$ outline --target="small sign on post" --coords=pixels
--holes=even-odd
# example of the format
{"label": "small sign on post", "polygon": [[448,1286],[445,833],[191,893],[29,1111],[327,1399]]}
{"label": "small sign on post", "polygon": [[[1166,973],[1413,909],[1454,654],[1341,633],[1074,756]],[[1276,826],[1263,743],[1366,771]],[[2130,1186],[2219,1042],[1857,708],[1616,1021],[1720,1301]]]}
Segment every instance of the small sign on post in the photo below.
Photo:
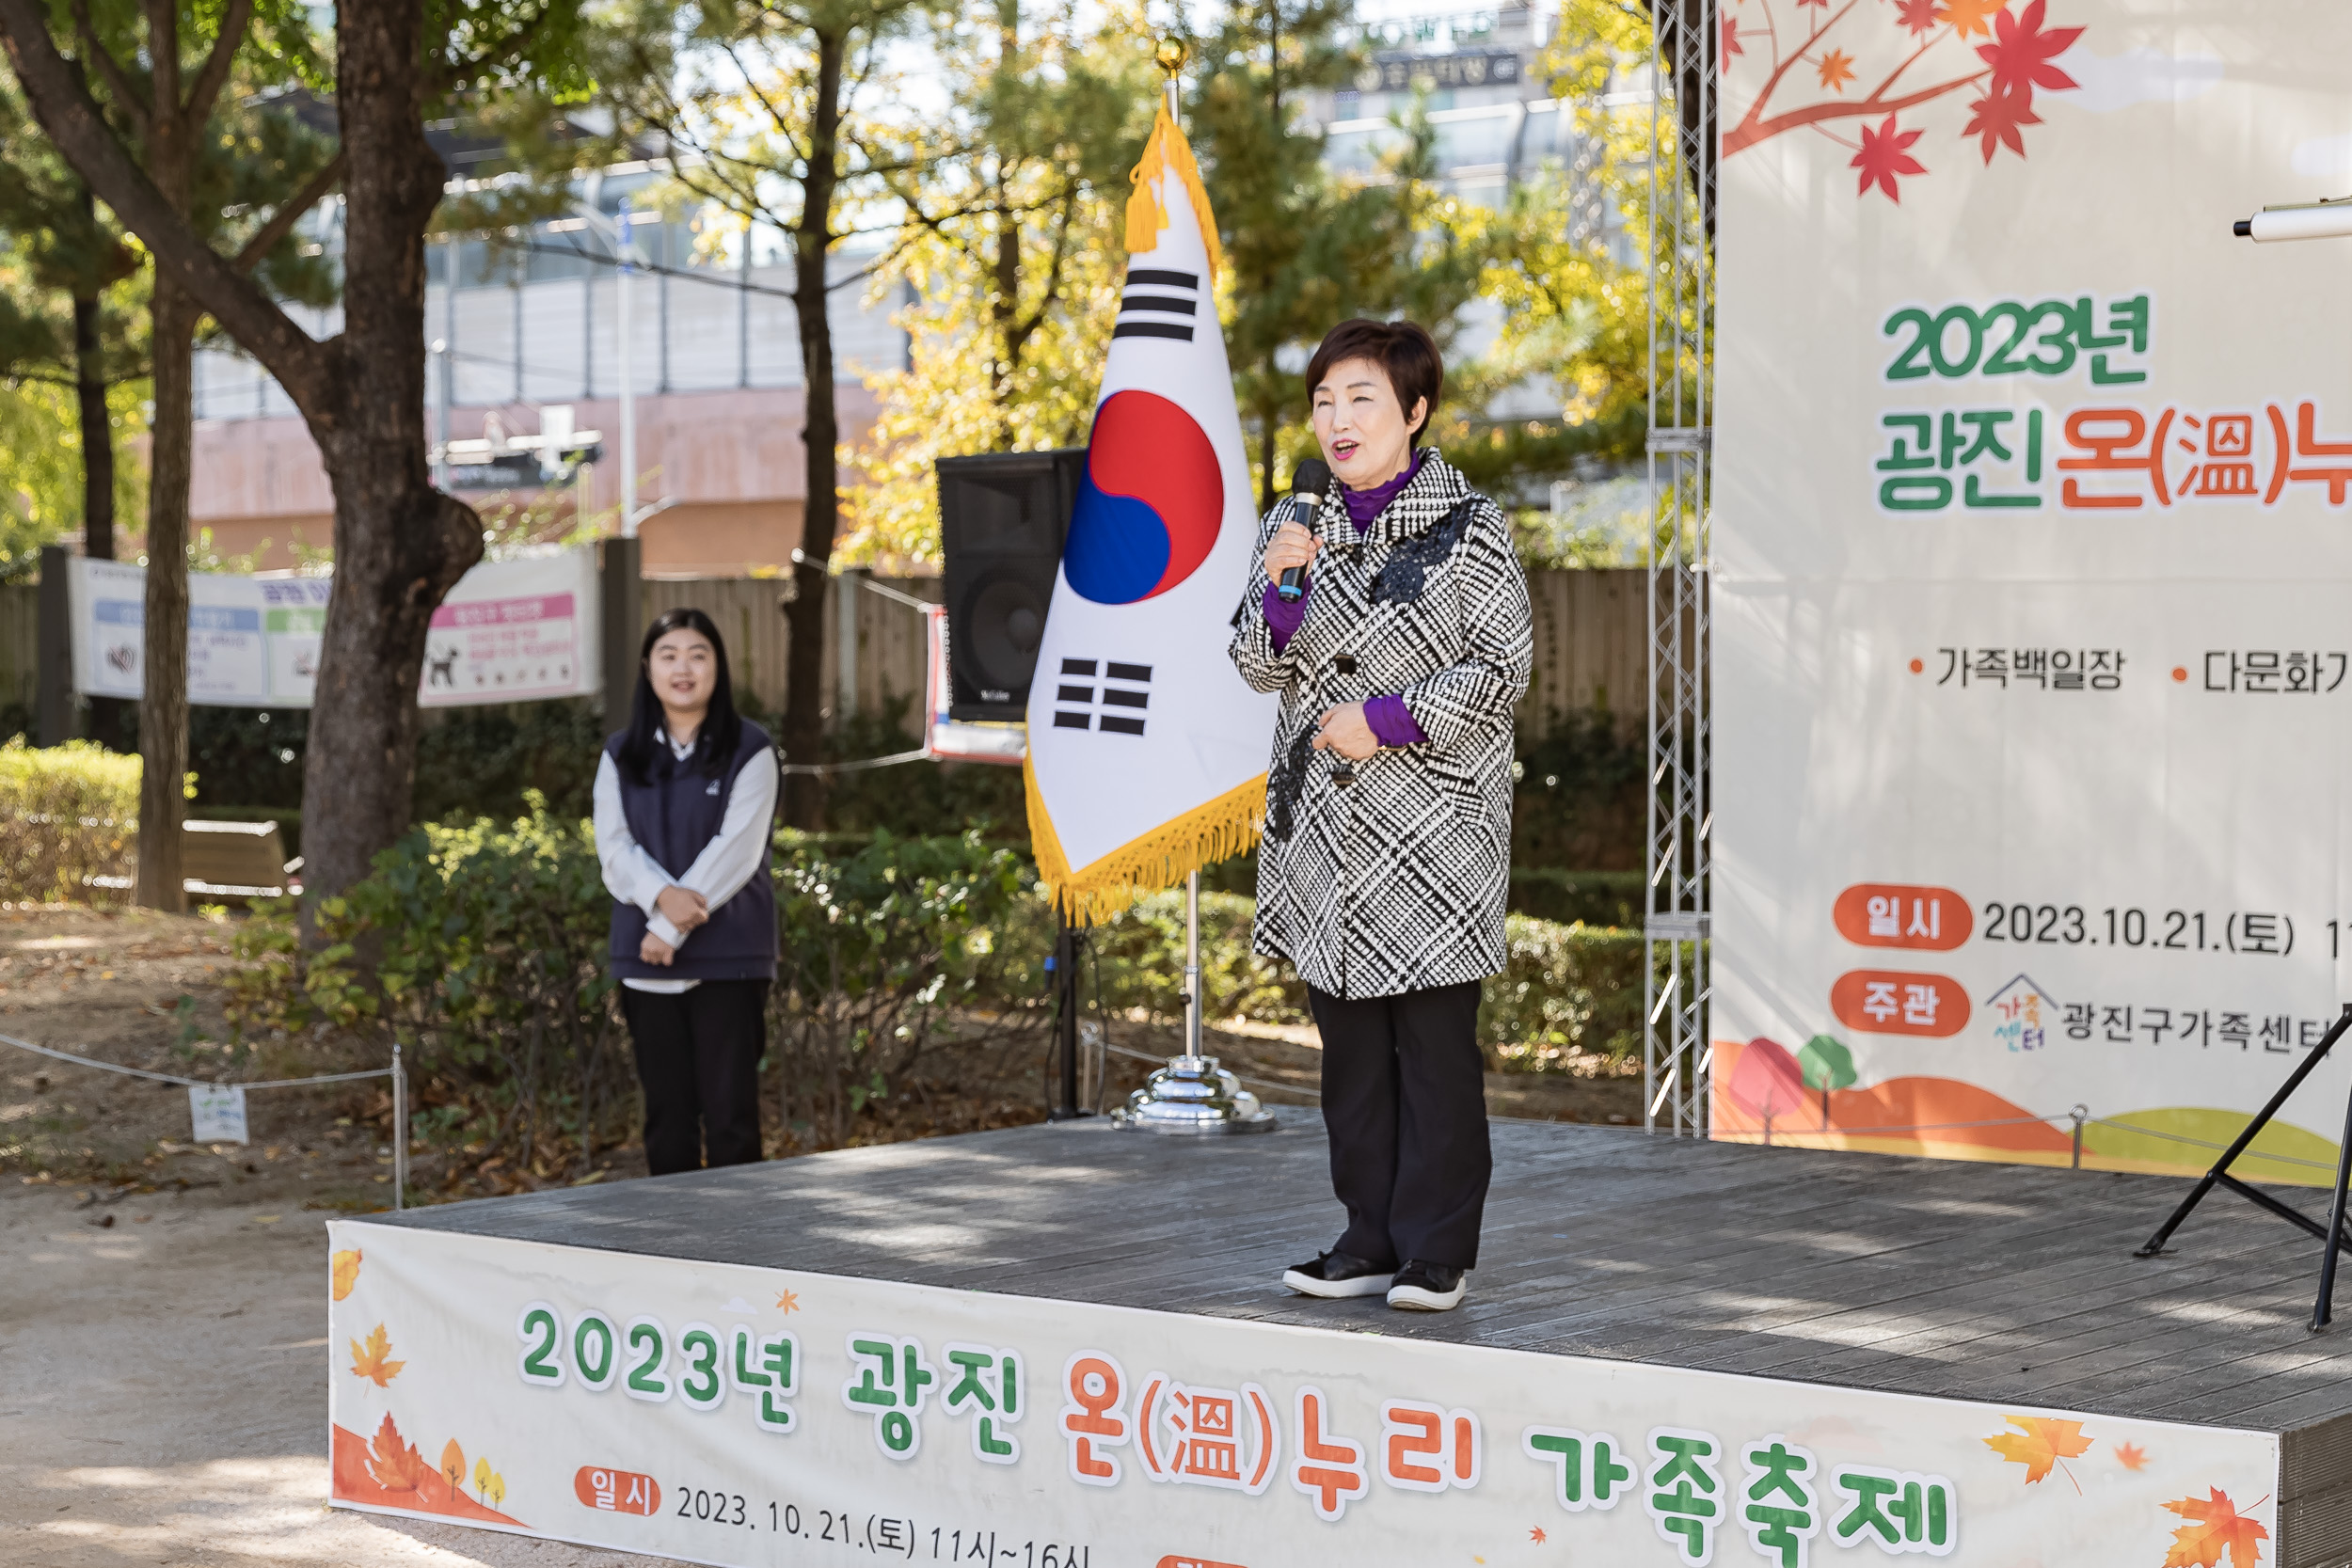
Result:
{"label": "small sign on post", "polygon": [[249,1142],[246,1091],[243,1085],[191,1085],[188,1090],[193,1127],[193,1140],[198,1143],[229,1142],[243,1145]]}

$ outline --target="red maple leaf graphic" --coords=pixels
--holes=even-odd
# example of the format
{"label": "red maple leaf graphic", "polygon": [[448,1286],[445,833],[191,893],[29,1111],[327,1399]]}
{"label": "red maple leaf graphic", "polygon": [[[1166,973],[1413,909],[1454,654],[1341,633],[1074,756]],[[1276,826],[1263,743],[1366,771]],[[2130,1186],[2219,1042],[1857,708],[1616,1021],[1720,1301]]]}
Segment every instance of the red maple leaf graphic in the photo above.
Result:
{"label": "red maple leaf graphic", "polygon": [[1938,0],[1898,0],[1897,11],[1899,24],[1915,36],[1924,35],[1937,25]]}
{"label": "red maple leaf graphic", "polygon": [[1898,176],[1925,174],[1929,170],[1909,154],[1909,149],[1922,136],[1923,131],[1898,132],[1896,116],[1890,114],[1877,131],[1862,126],[1860,149],[1849,166],[1862,171],[1856,195],[1867,194],[1874,183],[1893,201],[1899,202]]}
{"label": "red maple leaf graphic", "polygon": [[2049,61],[2071,46],[2085,29],[2080,26],[2043,30],[2044,0],[2030,0],[2019,16],[2013,17],[2006,6],[1996,18],[1994,40],[1978,48],[1977,53],[1992,69],[1989,94],[1995,97],[2013,92],[2023,95],[2029,108],[2032,87],[2059,90],[2077,88],[2078,83]]}
{"label": "red maple leaf graphic", "polygon": [[1722,19],[1722,41],[1721,54],[1724,58],[1744,54],[1744,50],[1739,40],[1740,36],[1736,21],[1733,17],[1726,16]]}
{"label": "red maple leaf graphic", "polygon": [[1979,136],[1984,162],[1989,165],[1998,145],[2005,145],[2022,158],[2026,156],[2020,129],[2024,126],[2043,123],[2032,111],[2030,89],[2014,92],[1993,92],[1973,102],[1971,117],[1962,135],[1963,140],[1970,136]]}

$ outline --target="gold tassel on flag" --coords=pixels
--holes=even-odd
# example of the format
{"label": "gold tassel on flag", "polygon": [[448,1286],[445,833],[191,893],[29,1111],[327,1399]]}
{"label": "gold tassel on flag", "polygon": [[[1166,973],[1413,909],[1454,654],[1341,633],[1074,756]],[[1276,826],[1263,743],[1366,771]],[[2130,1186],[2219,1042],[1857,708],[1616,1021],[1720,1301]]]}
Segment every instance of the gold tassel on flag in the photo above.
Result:
{"label": "gold tassel on flag", "polygon": [[1040,797],[1033,763],[1024,760],[1024,772],[1035,860],[1049,900],[1062,907],[1073,923],[1104,922],[1127,909],[1147,893],[1181,883],[1192,873],[1249,850],[1259,839],[1264,816],[1267,781],[1264,773],[1135,840],[1073,874]]}
{"label": "gold tassel on flag", "polygon": [[1160,234],[1169,220],[1157,195],[1161,178],[1173,167],[1190,195],[1207,253],[1212,282],[1222,269],[1222,255],[1218,236],[1206,215],[1212,211],[1192,150],[1164,100],[1141,160],[1131,174],[1134,188],[1126,207],[1126,247],[1132,255],[1156,250]]}

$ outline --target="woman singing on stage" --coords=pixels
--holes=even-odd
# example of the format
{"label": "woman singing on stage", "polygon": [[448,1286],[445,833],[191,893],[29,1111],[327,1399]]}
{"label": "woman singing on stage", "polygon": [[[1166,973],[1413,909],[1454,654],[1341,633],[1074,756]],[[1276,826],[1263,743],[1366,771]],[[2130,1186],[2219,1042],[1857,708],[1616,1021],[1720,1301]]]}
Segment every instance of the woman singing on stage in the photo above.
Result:
{"label": "woman singing on stage", "polygon": [[645,1101],[645,1155],[652,1175],[758,1161],[762,1156],[756,1075],[765,1042],[765,1004],[776,965],[778,926],[768,857],[779,774],[770,736],[735,712],[725,653],[715,625],[700,610],[679,608],[659,616],[645,634],[629,726],[608,740],[594,785],[595,835],[605,883],[614,900],[610,953]]}
{"label": "woman singing on stage", "polygon": [[[1432,449],[1417,446],[1442,388],[1437,343],[1418,325],[1350,320],[1328,333],[1307,369],[1316,438],[1338,483],[1308,523],[1287,500],[1270,513],[1230,654],[1253,689],[1281,693],[1260,861],[1256,950],[1289,959],[1305,981],[1323,1043],[1322,1094],[1334,1187],[1348,1222],[1331,1249],[1282,1275],[1291,1290],[1322,1298],[1385,1294],[1391,1307],[1444,1311],[1458,1305],[1476,1259],[1491,1163],[1475,1028],[1481,979],[1504,968],[1515,705],[1530,680],[1533,623],[1506,515]],[[1287,569],[1301,568],[1305,594],[1286,600],[1277,585]]]}

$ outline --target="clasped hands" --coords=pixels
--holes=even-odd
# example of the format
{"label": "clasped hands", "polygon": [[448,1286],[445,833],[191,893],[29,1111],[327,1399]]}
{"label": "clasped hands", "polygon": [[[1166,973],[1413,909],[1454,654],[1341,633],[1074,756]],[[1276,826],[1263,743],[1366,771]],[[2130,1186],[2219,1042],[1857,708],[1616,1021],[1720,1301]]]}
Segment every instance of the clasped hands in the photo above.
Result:
{"label": "clasped hands", "polygon": [[[707,900],[700,893],[674,884],[662,889],[657,896],[657,909],[683,936],[706,923],[710,918]],[[674,962],[675,948],[649,931],[641,941],[640,960],[650,964],[668,966]]]}

